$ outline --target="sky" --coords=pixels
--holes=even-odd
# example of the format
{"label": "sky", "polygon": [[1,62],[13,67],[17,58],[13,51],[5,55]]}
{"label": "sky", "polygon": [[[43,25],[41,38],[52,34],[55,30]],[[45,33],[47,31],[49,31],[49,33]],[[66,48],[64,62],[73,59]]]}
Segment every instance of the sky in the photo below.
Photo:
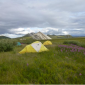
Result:
{"label": "sky", "polygon": [[33,32],[35,32],[35,33],[40,31],[45,34],[56,35],[64,35],[81,36],[85,36],[85,0],[0,0],[0,36],[3,36],[1,35],[7,36],[11,38],[15,38],[20,37],[26,34]]}

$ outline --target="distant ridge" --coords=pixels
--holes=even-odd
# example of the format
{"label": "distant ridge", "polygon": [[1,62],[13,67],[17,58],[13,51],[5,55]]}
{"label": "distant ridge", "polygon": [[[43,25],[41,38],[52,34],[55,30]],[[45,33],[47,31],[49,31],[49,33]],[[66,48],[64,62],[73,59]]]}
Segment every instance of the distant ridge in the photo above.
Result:
{"label": "distant ridge", "polygon": [[46,35],[41,32],[36,32],[38,33],[29,33],[23,36],[24,37],[30,37],[36,40],[42,40],[53,39],[51,38],[50,37]]}
{"label": "distant ridge", "polygon": [[[75,36],[67,35],[46,35],[41,32],[37,32],[39,33],[29,33],[23,36],[24,37],[30,37],[34,39],[39,40],[52,39],[56,39],[69,38],[73,38]],[[43,37],[42,38],[42,36],[43,36]]]}
{"label": "distant ridge", "polygon": [[0,36],[0,39],[11,39],[8,37],[4,36]]}
{"label": "distant ridge", "polygon": [[42,33],[43,32],[39,32],[37,33],[32,35],[31,33],[31,37],[36,40],[42,40],[53,39],[48,36]]}
{"label": "distant ridge", "polygon": [[60,39],[65,38],[73,38],[73,36],[69,35],[47,35],[53,39],[55,39],[62,38]]}
{"label": "distant ridge", "polygon": [[85,37],[85,36],[72,36],[75,37]]}

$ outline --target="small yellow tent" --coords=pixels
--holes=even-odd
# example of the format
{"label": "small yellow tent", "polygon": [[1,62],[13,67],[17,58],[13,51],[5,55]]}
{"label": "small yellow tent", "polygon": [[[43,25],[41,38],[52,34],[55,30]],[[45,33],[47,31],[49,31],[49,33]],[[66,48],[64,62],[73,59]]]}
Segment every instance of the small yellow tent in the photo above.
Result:
{"label": "small yellow tent", "polygon": [[52,42],[50,41],[46,41],[42,44],[45,45],[52,45]]}
{"label": "small yellow tent", "polygon": [[20,54],[32,52],[37,52],[48,51],[48,50],[41,42],[37,41],[33,43],[29,45],[28,45],[22,50],[19,52]]}

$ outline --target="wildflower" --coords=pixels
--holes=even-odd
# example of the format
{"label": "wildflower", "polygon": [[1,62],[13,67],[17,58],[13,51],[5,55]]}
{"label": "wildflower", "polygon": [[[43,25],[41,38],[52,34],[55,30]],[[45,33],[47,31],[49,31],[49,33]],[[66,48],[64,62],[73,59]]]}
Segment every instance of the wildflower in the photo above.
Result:
{"label": "wildflower", "polygon": [[83,74],[80,73],[79,75],[81,76]]}
{"label": "wildflower", "polygon": [[61,51],[62,53],[62,48]]}
{"label": "wildflower", "polygon": [[80,50],[77,51],[80,52]]}
{"label": "wildflower", "polygon": [[84,54],[85,56],[85,53]]}
{"label": "wildflower", "polygon": [[29,65],[27,62],[27,67]]}
{"label": "wildflower", "polygon": [[77,51],[77,49],[74,50]]}

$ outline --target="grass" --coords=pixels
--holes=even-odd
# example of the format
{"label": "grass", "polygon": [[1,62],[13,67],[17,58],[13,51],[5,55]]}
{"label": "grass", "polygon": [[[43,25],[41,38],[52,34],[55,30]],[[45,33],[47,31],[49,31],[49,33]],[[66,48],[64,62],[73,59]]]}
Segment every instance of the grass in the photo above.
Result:
{"label": "grass", "polygon": [[[83,53],[75,52],[70,52],[62,51],[61,53],[61,49],[57,46],[60,44],[64,44],[62,43],[68,39],[54,39],[56,40],[52,40],[53,45],[45,46],[51,51],[46,52],[36,53],[28,53],[22,54],[22,55],[17,52],[21,51],[27,44],[23,44],[22,46],[15,46],[14,50],[9,52],[1,52],[0,55],[0,84],[84,84],[85,82],[85,55]],[[68,40],[76,40],[76,41],[84,43],[85,41],[85,39],[83,38],[72,38]],[[41,41],[42,43],[45,41]]]}

